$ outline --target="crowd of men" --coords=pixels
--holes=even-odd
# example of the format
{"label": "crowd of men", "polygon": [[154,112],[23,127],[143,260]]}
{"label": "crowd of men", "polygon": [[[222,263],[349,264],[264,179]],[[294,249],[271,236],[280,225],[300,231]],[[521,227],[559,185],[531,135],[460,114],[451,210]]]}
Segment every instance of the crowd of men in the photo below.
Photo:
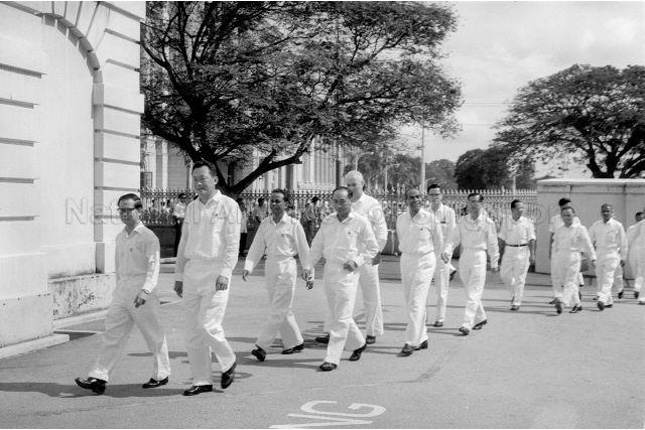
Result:
{"label": "crowd of men", "polygon": [[[270,310],[251,353],[260,362],[267,360],[267,351],[279,334],[284,348],[281,354],[293,354],[304,350],[304,340],[292,309],[300,260],[307,288],[314,288],[314,266],[324,257],[322,282],[327,302],[324,334],[315,340],[328,346],[319,370],[332,371],[339,366],[343,352],[350,351],[349,361],[359,361],[365,349],[384,333],[378,267],[387,239],[387,227],[380,202],[364,193],[364,179],[359,171],[350,171],[345,178],[346,186],[337,187],[332,194],[333,213],[323,218],[312,240],[302,223],[288,214],[289,194],[280,188],[272,191],[266,216],[257,216],[259,226],[245,260],[242,277],[245,282],[262,257],[266,258],[265,275]],[[429,289],[434,285],[437,298],[435,328],[445,323],[453,251],[460,246],[459,275],[466,292],[463,321],[458,330],[464,337],[484,327],[488,320],[482,301],[488,267],[499,275],[511,292],[511,311],[520,311],[528,269],[534,260],[536,235],[533,222],[524,216],[524,203],[515,199],[511,204],[511,216],[503,220],[499,231],[483,207],[480,193],[469,194],[466,214],[457,218],[453,209],[443,204],[440,186],[433,184],[427,189],[430,205],[426,208],[421,190],[411,189],[404,194],[407,210],[398,216],[396,227],[401,255],[400,265],[407,324],[400,356],[405,357],[428,348],[427,305]],[[231,278],[240,250],[241,213],[238,203],[216,189],[217,175],[212,165],[202,162],[194,164],[192,174],[198,197],[185,207],[175,269],[175,293],[182,298],[186,345],[193,381],[183,394],[189,397],[213,390],[212,352],[221,366],[221,389],[235,381],[236,355],[227,341],[222,325],[228,301]],[[126,194],[117,201],[124,228],[116,239],[117,286],[106,319],[103,346],[87,378],[76,378],[77,385],[102,395],[135,323],[140,329],[154,358],[150,380],[141,386],[146,389],[167,385],[170,372],[167,343],[157,316],[159,301],[154,293],[159,271],[159,240],[140,221],[141,200],[134,194]],[[613,217],[612,205],[602,204],[600,219],[587,230],[580,222],[569,199],[562,198],[559,213],[551,221],[551,271],[555,311],[559,314],[568,306],[572,314],[582,310],[579,290],[583,257],[595,269],[598,282],[597,306],[601,310],[612,307],[612,287],[623,297],[622,268],[628,259],[636,276],[634,295],[644,305],[645,297],[640,299],[645,265],[645,226],[640,211],[628,233]],[[361,332],[353,316],[359,287],[365,310],[365,335]],[[500,264],[500,244],[504,254]]]}

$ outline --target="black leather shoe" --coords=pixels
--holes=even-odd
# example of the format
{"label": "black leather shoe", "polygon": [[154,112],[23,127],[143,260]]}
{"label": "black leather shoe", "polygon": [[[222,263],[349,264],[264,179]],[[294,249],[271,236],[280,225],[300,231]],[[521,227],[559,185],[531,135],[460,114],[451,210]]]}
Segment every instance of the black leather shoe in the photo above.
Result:
{"label": "black leather shoe", "polygon": [[292,348],[288,348],[282,351],[281,354],[288,355],[298,352],[301,352],[304,348],[304,343],[302,343]]}
{"label": "black leather shoe", "polygon": [[639,297],[639,291],[634,291],[634,299],[638,299]]}
{"label": "black leather shoe", "polygon": [[510,308],[511,311],[515,311],[519,310],[520,307],[517,305],[512,305]]}
{"label": "black leather shoe", "polygon": [[621,291],[617,293],[618,299],[622,299],[623,297],[623,295],[624,291]]}
{"label": "black leather shoe", "polygon": [[100,395],[104,393],[106,388],[106,381],[90,377],[90,378],[86,379],[80,378],[76,378],[75,381],[78,386],[84,389],[87,389],[92,391],[96,394]]}
{"label": "black leather shoe", "polygon": [[612,308],[613,306],[613,304],[609,304],[605,305],[605,308]]}
{"label": "black leather shoe", "polygon": [[366,348],[367,347],[367,343],[366,342],[363,346],[355,350],[354,351],[351,356],[350,355],[349,361],[357,361],[360,359],[363,352]]}
{"label": "black leather shoe", "polygon": [[438,320],[432,325],[435,327],[443,327],[444,323],[443,321],[438,321]]}
{"label": "black leather shoe", "polygon": [[399,354],[400,356],[405,357],[412,355],[413,351],[414,353],[414,348],[408,344],[406,343],[402,349]]}
{"label": "black leather shoe", "polygon": [[428,349],[428,340],[424,340],[418,347],[414,348],[416,350]]}
{"label": "black leather shoe", "polygon": [[561,314],[563,309],[562,310],[562,305],[559,299],[556,299],[555,306],[557,314]]}
{"label": "black leather shoe", "polygon": [[605,306],[604,302],[600,301],[598,301],[597,304],[598,309],[601,311],[603,311],[605,307]]}
{"label": "black leather shoe", "polygon": [[154,388],[159,387],[165,385],[169,382],[169,378],[167,377],[159,381],[152,378],[146,383],[143,384],[142,387],[144,389]]}
{"label": "black leather shoe", "polygon": [[599,300],[599,296],[597,295],[595,296],[594,296],[592,300],[597,301]]}
{"label": "black leather shoe", "polygon": [[333,363],[326,362],[322,362],[324,363],[320,365],[319,368],[322,371],[331,371],[337,368],[337,365]]}
{"label": "black leather shoe", "polygon": [[376,336],[367,335],[366,338],[366,344],[374,344],[376,341]]}
{"label": "black leather shoe", "polygon": [[329,342],[330,337],[329,333],[327,333],[323,335],[315,338],[316,342],[326,344],[330,343]]}
{"label": "black leather shoe", "polygon": [[572,309],[568,312],[571,313],[577,313],[578,311],[578,305],[574,305]]}
{"label": "black leather shoe", "polygon": [[473,326],[473,330],[480,330],[484,327],[483,326],[487,324],[487,319],[482,321],[481,321]]}
{"label": "black leather shoe", "polygon": [[457,330],[465,336],[469,335],[471,330],[467,327],[463,326]]}
{"label": "black leather shoe", "polygon": [[213,390],[213,386],[211,385],[200,385],[198,386],[192,386],[188,389],[183,392],[184,397],[185,396],[193,396],[206,392],[212,392]]}
{"label": "black leather shoe", "polygon": [[257,348],[251,351],[251,354],[256,357],[259,362],[264,362],[266,358],[266,353],[263,349],[256,345]]}
{"label": "black leather shoe", "polygon": [[224,389],[228,388],[232,383],[234,380],[234,373],[236,366],[237,362],[234,362],[230,369],[225,372],[222,373],[221,378],[221,388]]}

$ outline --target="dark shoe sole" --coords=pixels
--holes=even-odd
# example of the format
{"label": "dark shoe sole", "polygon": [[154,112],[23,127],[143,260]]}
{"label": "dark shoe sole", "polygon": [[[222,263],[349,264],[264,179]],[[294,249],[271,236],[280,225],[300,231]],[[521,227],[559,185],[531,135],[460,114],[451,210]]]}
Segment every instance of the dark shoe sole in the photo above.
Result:
{"label": "dark shoe sole", "polygon": [[319,367],[320,370],[325,372],[335,370],[337,367],[337,365],[333,363],[325,362]]}
{"label": "dark shoe sole", "polygon": [[266,358],[266,353],[264,353],[261,351],[257,349],[255,349],[251,351],[251,354],[260,362],[264,362]]}
{"label": "dark shoe sole", "polygon": [[375,343],[376,341],[376,337],[374,336],[368,336],[370,335],[366,336],[366,344],[370,345]]}
{"label": "dark shoe sole", "polygon": [[221,388],[224,389],[228,388],[234,381],[235,371],[237,363],[235,361],[234,363],[230,369],[225,372],[222,373],[221,380]]}
{"label": "dark shoe sole", "polygon": [[212,392],[213,390],[212,385],[208,385],[210,386],[199,386],[199,389],[195,390],[191,389],[185,390],[183,393],[184,396],[194,396],[207,392]]}
{"label": "dark shoe sole", "polygon": [[483,326],[487,324],[487,320],[484,320],[478,323],[473,326],[473,330],[480,330],[484,327]]}
{"label": "dark shoe sole", "polygon": [[356,361],[360,360],[361,357],[363,352],[366,348],[367,347],[367,343],[366,343],[360,348],[359,348],[353,352],[349,359],[349,361]]}
{"label": "dark shoe sole", "polygon": [[105,392],[106,386],[92,383],[88,383],[83,380],[80,378],[76,378],[75,381],[77,385],[81,388],[88,390],[90,390],[96,394],[101,395]]}
{"label": "dark shoe sole", "polygon": [[155,388],[166,385],[169,381],[169,377],[167,377],[163,379],[163,380],[145,383],[142,386],[143,389],[148,389]]}

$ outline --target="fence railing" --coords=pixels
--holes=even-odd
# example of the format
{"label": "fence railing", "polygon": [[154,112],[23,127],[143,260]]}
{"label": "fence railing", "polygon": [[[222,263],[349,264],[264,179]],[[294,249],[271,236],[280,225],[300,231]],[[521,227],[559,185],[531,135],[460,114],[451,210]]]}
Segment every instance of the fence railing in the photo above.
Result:
{"label": "fence railing", "polygon": [[[483,206],[499,228],[503,218],[510,215],[510,204],[513,199],[520,199],[525,205],[525,216],[535,222],[540,216],[537,200],[537,190],[522,190],[443,190],[443,203],[453,208],[458,216],[462,213],[466,206],[467,196],[474,191],[480,192],[484,197]],[[172,213],[175,204],[179,202],[179,194],[183,192],[189,196],[189,202],[194,196],[194,191],[190,190],[141,189],[140,194],[143,205],[142,221],[148,226],[161,226],[174,224]],[[331,197],[331,191],[318,192],[312,191],[295,191],[290,193],[290,202],[293,211],[292,216],[299,218],[308,203],[314,196],[318,196],[321,217],[332,212]],[[368,193],[381,202],[389,230],[394,230],[398,215],[406,210],[404,193]],[[270,192],[255,191],[257,192],[244,192],[239,195],[239,199],[244,202],[247,211],[250,215],[258,205],[258,199],[263,198],[268,211]]]}

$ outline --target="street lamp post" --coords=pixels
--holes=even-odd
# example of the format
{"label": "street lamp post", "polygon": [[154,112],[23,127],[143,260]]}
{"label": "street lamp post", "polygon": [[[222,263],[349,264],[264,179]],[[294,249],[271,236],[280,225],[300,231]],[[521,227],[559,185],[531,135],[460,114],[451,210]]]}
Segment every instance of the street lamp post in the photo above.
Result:
{"label": "street lamp post", "polygon": [[425,195],[425,177],[426,173],[425,158],[425,129],[423,121],[421,123],[421,155],[420,178],[420,191],[421,195]]}

